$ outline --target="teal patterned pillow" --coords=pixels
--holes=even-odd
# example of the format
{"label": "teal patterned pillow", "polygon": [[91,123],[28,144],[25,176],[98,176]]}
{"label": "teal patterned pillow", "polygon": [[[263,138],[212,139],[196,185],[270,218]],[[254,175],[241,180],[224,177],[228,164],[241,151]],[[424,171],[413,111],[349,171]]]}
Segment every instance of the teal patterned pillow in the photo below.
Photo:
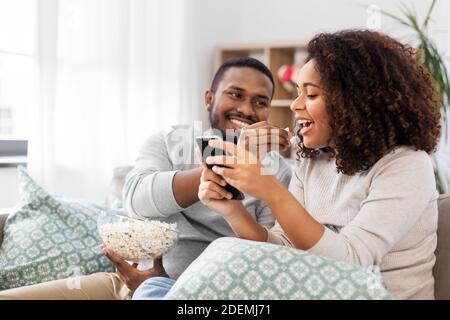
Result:
{"label": "teal patterned pillow", "polygon": [[267,243],[257,242],[233,238],[220,238],[208,246],[205,250],[186,270],[178,279],[174,286],[167,295],[166,299],[184,300],[188,299],[257,300],[261,299],[270,300],[280,299],[285,300],[298,299],[302,300],[343,299],[392,299],[380,276],[357,265],[332,260],[295,249]]}
{"label": "teal patterned pillow", "polygon": [[114,268],[109,261],[100,251],[101,240],[98,234],[96,221],[99,210],[109,210],[104,208],[90,204],[60,199],[50,195],[31,179],[24,168],[19,167],[18,171],[20,183],[21,197],[15,211],[9,215],[4,228],[4,239],[0,249],[0,290],[39,283],[47,281],[100,272],[113,272]]}

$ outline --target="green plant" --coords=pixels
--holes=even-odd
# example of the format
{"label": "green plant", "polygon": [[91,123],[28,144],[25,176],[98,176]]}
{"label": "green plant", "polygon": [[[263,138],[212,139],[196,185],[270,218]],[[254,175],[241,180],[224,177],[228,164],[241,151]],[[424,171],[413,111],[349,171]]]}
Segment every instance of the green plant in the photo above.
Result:
{"label": "green plant", "polygon": [[[401,12],[404,16],[403,18],[382,10],[381,11],[382,14],[395,20],[405,26],[412,29],[418,42],[416,45],[421,52],[421,63],[430,73],[435,80],[439,90],[440,98],[440,102],[438,106],[440,112],[442,116],[442,126],[443,128],[441,138],[448,143],[446,132],[448,132],[449,121],[448,117],[449,113],[450,93],[450,84],[448,72],[442,53],[438,49],[436,45],[429,35],[429,27],[433,10],[435,7],[437,0],[433,0],[422,23],[419,23],[417,15],[414,9],[402,4]],[[443,182],[439,173],[435,168],[436,183],[439,194],[444,192]]]}
{"label": "green plant", "polygon": [[410,28],[414,31],[418,41],[418,47],[422,53],[421,60],[422,65],[427,69],[436,81],[439,89],[440,97],[440,103],[439,107],[445,124],[447,124],[450,98],[450,84],[448,72],[443,56],[439,51],[436,45],[429,35],[429,24],[432,20],[431,15],[437,1],[438,0],[432,0],[431,4],[425,17],[423,23],[419,23],[417,15],[414,9],[409,8],[403,3],[401,10],[405,18],[402,18],[382,10],[381,13],[387,16]]}

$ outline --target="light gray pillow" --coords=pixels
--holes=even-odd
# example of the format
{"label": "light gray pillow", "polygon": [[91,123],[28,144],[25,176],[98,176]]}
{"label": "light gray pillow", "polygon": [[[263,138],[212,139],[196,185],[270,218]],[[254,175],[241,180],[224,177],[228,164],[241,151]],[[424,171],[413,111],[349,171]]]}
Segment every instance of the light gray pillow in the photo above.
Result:
{"label": "light gray pillow", "polygon": [[266,243],[244,240],[236,238],[220,238],[209,245],[205,250],[186,270],[178,279],[174,286],[166,296],[166,299],[212,299],[237,300],[280,299],[284,300],[297,299],[303,300],[342,299],[392,299],[381,278],[378,274],[353,264],[332,260],[292,248]]}
{"label": "light gray pillow", "polygon": [[101,240],[97,230],[97,216],[101,210],[111,210],[91,204],[57,198],[50,195],[31,178],[23,167],[19,167],[18,171],[21,191],[21,198],[14,212],[9,215],[4,227],[4,238],[0,250],[0,290],[39,283],[74,276],[91,274],[97,272],[113,272],[114,268],[107,258],[100,251]]}

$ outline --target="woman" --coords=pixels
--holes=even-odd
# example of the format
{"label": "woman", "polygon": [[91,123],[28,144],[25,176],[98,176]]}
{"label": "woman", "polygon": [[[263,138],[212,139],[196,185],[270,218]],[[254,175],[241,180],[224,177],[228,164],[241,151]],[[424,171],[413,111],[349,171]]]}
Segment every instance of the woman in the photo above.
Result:
{"label": "woman", "polygon": [[[429,73],[418,63],[418,53],[410,47],[378,32],[349,30],[330,34],[318,34],[308,45],[308,58],[299,75],[298,96],[291,106],[299,129],[298,158],[296,172],[288,190],[271,175],[262,174],[263,167],[250,152],[223,141],[211,141],[211,146],[231,150],[233,155],[210,157],[206,163],[215,165],[212,170],[241,191],[264,200],[270,207],[278,222],[270,231],[257,224],[249,215],[240,201],[228,200],[229,195],[217,184],[202,178],[198,196],[203,203],[224,216],[238,237],[287,245],[329,258],[358,264],[364,267],[378,267],[390,292],[396,299],[434,299],[434,281],[432,273],[437,236],[437,195],[432,164],[428,155],[435,150],[440,131],[437,93],[435,84]],[[244,163],[243,158],[254,162]]]}

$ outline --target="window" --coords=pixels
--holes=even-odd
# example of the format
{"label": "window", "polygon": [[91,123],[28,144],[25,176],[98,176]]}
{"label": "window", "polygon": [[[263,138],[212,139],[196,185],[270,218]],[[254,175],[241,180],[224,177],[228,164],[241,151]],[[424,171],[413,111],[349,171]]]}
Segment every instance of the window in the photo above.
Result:
{"label": "window", "polygon": [[0,140],[26,140],[28,135],[28,120],[29,109],[35,101],[34,79],[35,71],[34,61],[35,57],[35,41],[37,0],[2,0],[0,3]]}
{"label": "window", "polygon": [[36,101],[35,89],[35,44],[37,0],[0,0],[0,7],[0,167],[13,166],[26,163],[29,113],[30,109]]}

